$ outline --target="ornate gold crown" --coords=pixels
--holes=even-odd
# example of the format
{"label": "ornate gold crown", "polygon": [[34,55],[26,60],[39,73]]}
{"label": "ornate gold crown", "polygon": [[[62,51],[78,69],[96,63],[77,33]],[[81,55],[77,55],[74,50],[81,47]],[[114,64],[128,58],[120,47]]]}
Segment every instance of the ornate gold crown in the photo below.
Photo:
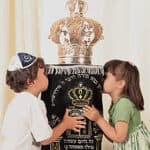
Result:
{"label": "ornate gold crown", "polygon": [[92,19],[87,18],[83,17],[87,10],[87,3],[83,0],[69,0],[67,3],[70,13],[70,17],[68,17],[61,19],[57,21],[51,26],[50,31],[49,39],[50,39],[58,45],[59,64],[60,63],[65,63],[86,64],[91,64],[92,48],[95,43],[100,39],[102,39],[102,34],[103,30],[101,25],[96,21]]}
{"label": "ornate gold crown", "polygon": [[69,90],[68,92],[68,96],[72,102],[72,105],[79,107],[83,107],[85,105],[89,105],[91,100],[92,100],[93,92],[91,89],[84,86],[83,87],[81,83],[79,86],[80,87],[76,87],[74,88]]}

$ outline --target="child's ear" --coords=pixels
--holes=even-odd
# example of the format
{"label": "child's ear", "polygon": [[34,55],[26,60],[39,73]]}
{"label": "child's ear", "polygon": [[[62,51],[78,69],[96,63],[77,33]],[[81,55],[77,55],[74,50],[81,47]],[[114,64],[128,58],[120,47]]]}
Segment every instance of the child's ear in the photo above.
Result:
{"label": "child's ear", "polygon": [[118,83],[118,87],[121,89],[123,89],[124,88],[126,83],[125,80],[120,80]]}
{"label": "child's ear", "polygon": [[34,81],[32,81],[28,79],[27,81],[27,85],[30,86],[34,84]]}

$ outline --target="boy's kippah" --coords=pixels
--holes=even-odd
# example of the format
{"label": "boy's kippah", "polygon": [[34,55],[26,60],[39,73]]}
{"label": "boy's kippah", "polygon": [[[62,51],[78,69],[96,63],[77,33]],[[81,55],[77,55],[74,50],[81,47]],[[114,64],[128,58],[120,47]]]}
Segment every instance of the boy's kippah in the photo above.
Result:
{"label": "boy's kippah", "polygon": [[12,58],[8,67],[8,71],[15,71],[20,69],[24,69],[29,67],[36,61],[36,57],[32,55],[27,53],[20,52],[18,53],[14,56]]}

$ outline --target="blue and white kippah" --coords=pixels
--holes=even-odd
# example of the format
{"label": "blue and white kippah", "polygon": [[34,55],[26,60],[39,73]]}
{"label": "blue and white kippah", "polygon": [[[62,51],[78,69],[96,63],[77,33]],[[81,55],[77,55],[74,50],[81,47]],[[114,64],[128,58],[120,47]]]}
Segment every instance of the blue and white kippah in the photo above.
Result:
{"label": "blue and white kippah", "polygon": [[37,58],[34,56],[30,54],[21,52],[19,53],[18,53],[14,56],[12,58],[8,67],[8,71],[15,71],[20,69],[24,69],[30,67],[33,63],[34,65],[34,61],[35,62]]}

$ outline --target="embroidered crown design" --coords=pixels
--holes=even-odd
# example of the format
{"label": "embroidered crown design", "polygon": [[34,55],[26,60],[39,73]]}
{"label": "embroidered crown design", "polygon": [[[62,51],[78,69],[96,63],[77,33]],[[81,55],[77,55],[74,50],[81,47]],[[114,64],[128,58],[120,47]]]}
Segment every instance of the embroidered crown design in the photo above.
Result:
{"label": "embroidered crown design", "polygon": [[91,89],[84,86],[83,87],[81,83],[79,86],[80,87],[77,87],[73,88],[68,91],[68,96],[71,101],[72,101],[72,105],[79,107],[83,107],[85,105],[89,105],[92,99],[93,95],[93,91]]}

